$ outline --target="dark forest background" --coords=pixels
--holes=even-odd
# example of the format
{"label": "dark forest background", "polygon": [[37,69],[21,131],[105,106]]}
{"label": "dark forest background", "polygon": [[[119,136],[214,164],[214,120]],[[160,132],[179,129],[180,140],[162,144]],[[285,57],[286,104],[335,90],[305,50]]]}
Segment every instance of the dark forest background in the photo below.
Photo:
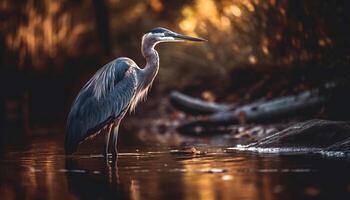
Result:
{"label": "dark forest background", "polygon": [[[128,120],[139,120],[160,113],[168,93],[172,90],[179,90],[189,95],[212,101],[236,103],[249,102],[261,98],[272,98],[300,92],[332,82],[341,82],[346,84],[349,77],[350,47],[350,28],[349,1],[345,0],[180,0],[173,1],[157,0],[140,1],[135,0],[2,0],[0,4],[0,109],[1,135],[26,135],[63,134],[67,115],[71,103],[82,86],[98,69],[112,59],[122,56],[130,57],[142,68],[145,62],[140,53],[141,34],[152,28],[162,26],[184,34],[198,36],[208,39],[207,44],[162,44],[157,47],[160,54],[160,71],[147,102],[142,104]],[[321,110],[316,117],[332,118],[347,120],[349,108],[345,106],[328,112]],[[342,98],[337,99],[345,105],[349,99],[345,91]]]}

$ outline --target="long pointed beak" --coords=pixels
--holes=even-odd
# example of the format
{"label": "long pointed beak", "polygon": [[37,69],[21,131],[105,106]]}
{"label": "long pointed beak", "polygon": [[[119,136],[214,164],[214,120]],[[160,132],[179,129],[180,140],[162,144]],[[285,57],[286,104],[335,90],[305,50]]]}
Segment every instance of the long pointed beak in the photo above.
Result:
{"label": "long pointed beak", "polygon": [[185,40],[190,41],[201,42],[208,41],[205,39],[197,37],[193,37],[179,34],[172,34],[172,38],[173,37],[176,39]]}

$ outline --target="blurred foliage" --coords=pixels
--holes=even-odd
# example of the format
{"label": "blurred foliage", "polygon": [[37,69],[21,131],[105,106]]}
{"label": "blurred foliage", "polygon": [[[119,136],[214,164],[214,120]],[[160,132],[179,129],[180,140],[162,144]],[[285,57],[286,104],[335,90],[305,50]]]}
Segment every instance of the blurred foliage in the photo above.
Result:
{"label": "blurred foliage", "polygon": [[185,34],[202,36],[210,41],[205,44],[162,44],[158,47],[161,58],[161,70],[155,88],[158,93],[174,89],[193,91],[209,89],[222,92],[230,87],[234,68],[248,66],[258,69],[265,68],[270,70],[274,68],[317,67],[321,68],[347,65],[349,61],[349,44],[350,26],[349,28],[350,17],[347,13],[348,0],[329,1],[307,0],[182,0],[175,1],[155,0],[142,1],[134,0],[93,0],[89,1],[73,0],[3,0],[0,4],[0,43],[5,45],[0,48],[2,68],[9,68],[18,70],[41,71],[53,71],[74,80],[78,77],[82,77],[80,81],[74,81],[79,86],[101,66],[115,57],[123,56],[132,57],[141,67],[145,64],[140,52],[141,35],[144,31],[157,26],[163,26]]}
{"label": "blurred foliage", "polygon": [[5,59],[4,66],[19,69],[24,68],[38,70],[64,70],[64,68],[71,67],[69,63],[77,59],[82,60],[73,67],[80,68],[92,67],[96,70],[97,66],[84,66],[84,60],[90,59],[90,56],[94,56],[96,61],[101,64],[117,56],[126,56],[135,57],[136,60],[141,61],[140,44],[142,33],[155,26],[167,26],[174,23],[174,19],[177,17],[176,13],[187,0],[182,0],[175,3],[168,2],[163,4],[160,0],[144,1],[131,0],[129,1],[115,0],[94,0],[88,1],[72,0],[46,0],[42,1],[30,0],[5,0],[0,2],[0,14],[1,18],[0,35],[0,39],[5,45],[2,55]]}
{"label": "blurred foliage", "polygon": [[[73,12],[79,7],[82,11],[87,9],[91,6],[90,2],[82,4],[72,1],[36,1],[32,0],[24,1],[13,1],[6,0],[1,2],[0,7],[2,17],[0,30],[5,41],[6,47],[5,54],[10,56],[6,58],[5,67],[16,67],[20,69],[26,67],[41,70],[60,65],[69,58],[79,56],[82,48],[87,47],[83,43],[85,33],[93,31],[94,25],[88,20],[90,15]],[[50,65],[52,61],[54,66]],[[84,49],[89,51],[89,48]]]}
{"label": "blurred foliage", "polygon": [[223,90],[227,92],[227,88],[232,82],[232,76],[241,74],[231,73],[238,67],[249,66],[258,70],[264,69],[270,71],[279,68],[290,70],[307,67],[312,68],[316,77],[318,72],[326,69],[347,66],[349,62],[349,40],[347,36],[350,32],[350,16],[345,12],[349,1],[319,1],[283,0],[279,1],[273,0],[266,1],[252,0],[215,1],[207,0],[197,0],[192,4],[184,7],[181,11],[181,17],[178,24],[182,32],[203,36],[209,40],[206,47],[195,45],[177,47],[177,52],[164,50],[165,58],[172,62],[163,61],[163,71],[160,77],[163,83],[175,76],[177,81],[170,81],[169,88],[184,88],[199,81],[198,85],[204,85],[216,91]]}

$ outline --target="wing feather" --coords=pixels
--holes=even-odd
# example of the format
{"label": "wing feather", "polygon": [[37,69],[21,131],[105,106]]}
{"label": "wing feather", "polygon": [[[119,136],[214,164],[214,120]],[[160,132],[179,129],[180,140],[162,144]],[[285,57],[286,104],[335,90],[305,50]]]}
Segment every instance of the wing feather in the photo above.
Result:
{"label": "wing feather", "polygon": [[136,93],[137,83],[136,71],[129,59],[123,58],[119,58],[109,63],[100,69],[84,86],[79,93],[73,104],[67,120],[67,130],[65,142],[65,148],[67,155],[75,152],[79,143],[99,130],[126,111],[129,107],[130,103]]}

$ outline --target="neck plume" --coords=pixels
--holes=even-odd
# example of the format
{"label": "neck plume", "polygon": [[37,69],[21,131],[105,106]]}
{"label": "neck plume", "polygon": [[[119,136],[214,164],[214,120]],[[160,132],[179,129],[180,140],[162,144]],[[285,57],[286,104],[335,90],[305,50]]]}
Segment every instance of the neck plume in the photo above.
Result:
{"label": "neck plume", "polygon": [[159,70],[159,57],[157,52],[154,48],[156,44],[155,42],[147,40],[148,39],[144,38],[142,40],[142,44],[141,48],[142,50],[142,54],[146,60],[146,64],[144,68],[141,71],[141,88],[144,89],[148,88],[152,83]]}

